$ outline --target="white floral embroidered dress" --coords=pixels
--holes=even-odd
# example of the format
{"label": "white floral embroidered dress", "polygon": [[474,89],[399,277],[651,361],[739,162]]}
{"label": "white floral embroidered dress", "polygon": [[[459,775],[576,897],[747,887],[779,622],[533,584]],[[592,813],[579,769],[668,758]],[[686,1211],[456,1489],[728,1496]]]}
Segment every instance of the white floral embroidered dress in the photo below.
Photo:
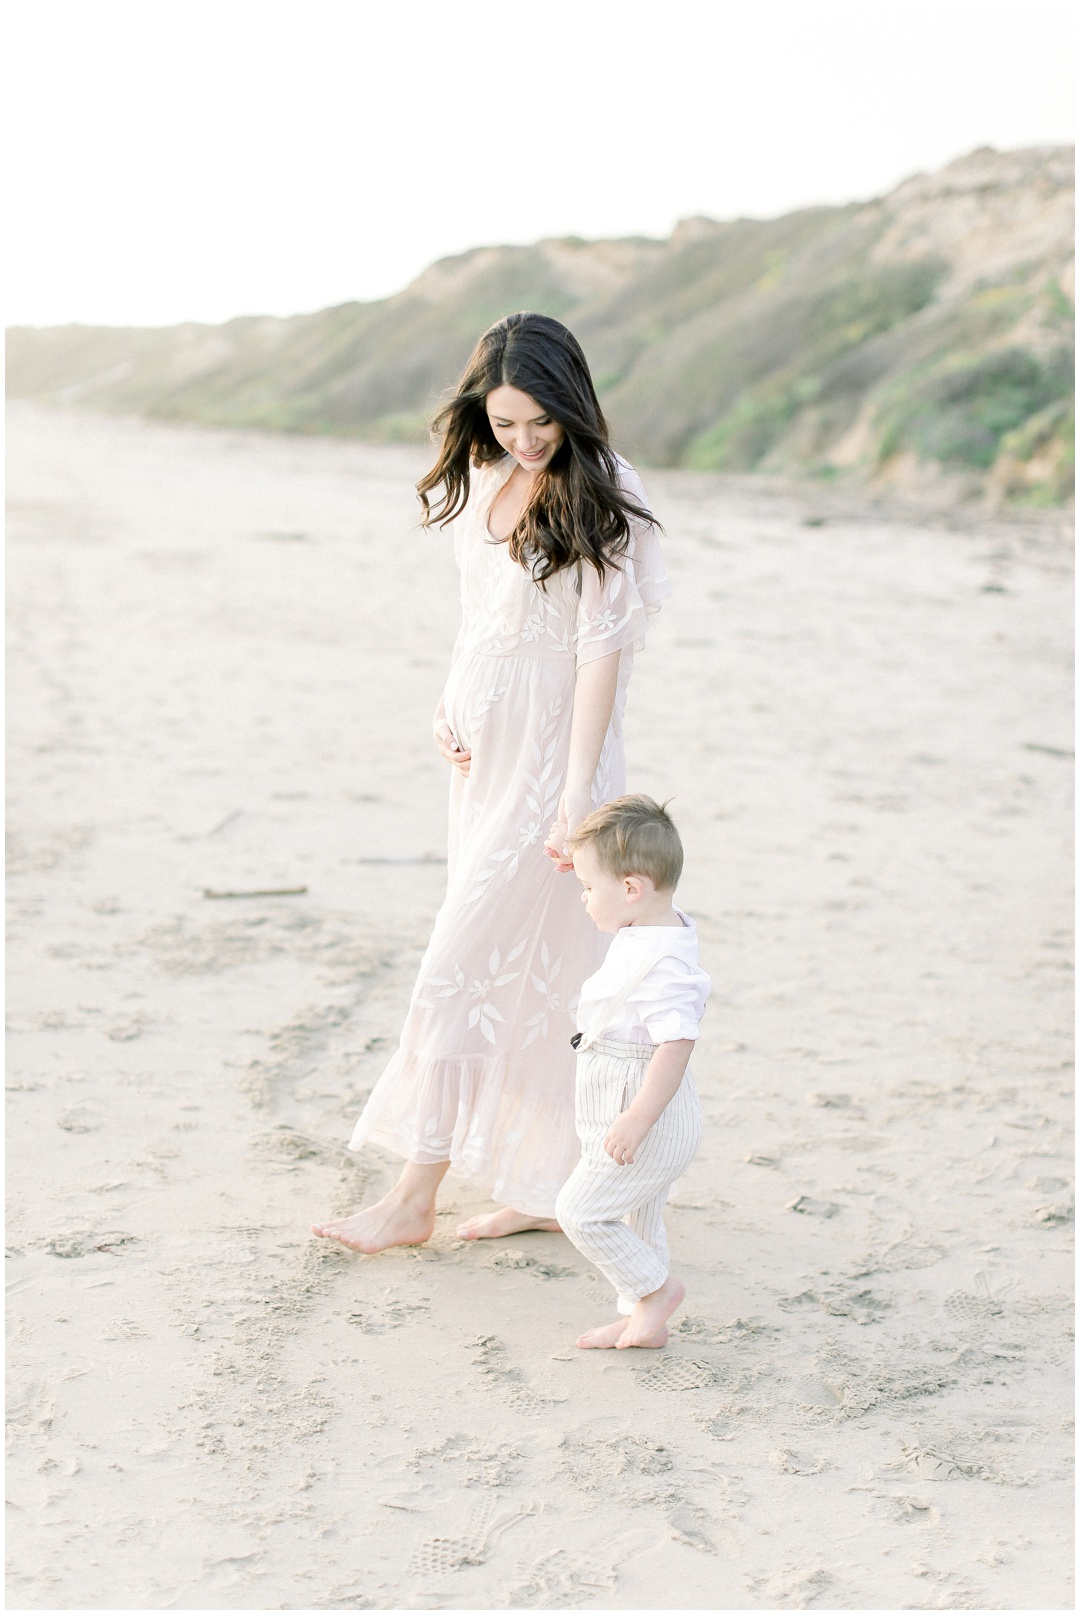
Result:
{"label": "white floral embroidered dress", "polygon": [[[574,1009],[580,986],[600,965],[608,942],[584,912],[575,876],[557,872],[542,848],[565,784],[576,670],[583,663],[621,650],[617,701],[592,790],[596,805],[625,791],[622,719],[634,651],[644,644],[647,617],[670,592],[654,527],[635,521],[629,551],[602,582],[592,566],[566,568],[541,587],[487,531],[491,502],[514,466],[509,457],[472,473],[469,503],[454,525],[455,552],[461,571],[462,622],[444,694],[445,717],[459,744],[472,752],[469,777],[451,773],[448,889],[421,966],[398,1050],[383,1073],[354,1129],[350,1149],[371,1141],[420,1164],[450,1160],[453,1170],[521,1211],[546,1217],[581,1152],[574,1124]],[[620,483],[643,506],[645,493],[633,469],[620,460]]]}

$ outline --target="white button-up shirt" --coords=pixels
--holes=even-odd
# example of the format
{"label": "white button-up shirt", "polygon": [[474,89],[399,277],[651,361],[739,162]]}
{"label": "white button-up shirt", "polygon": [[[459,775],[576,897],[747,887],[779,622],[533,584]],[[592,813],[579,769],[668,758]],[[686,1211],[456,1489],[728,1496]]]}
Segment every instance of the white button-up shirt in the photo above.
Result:
{"label": "white button-up shirt", "polygon": [[626,925],[615,934],[602,967],[583,983],[577,1009],[577,1027],[588,1031],[605,1004],[617,995],[627,978],[639,970],[646,956],[653,955],[658,960],[631,992],[620,1010],[600,1035],[615,1041],[658,1044],[663,1042],[699,1038],[700,1022],[711,988],[711,978],[698,965],[698,937],[693,920],[676,908],[682,927]]}

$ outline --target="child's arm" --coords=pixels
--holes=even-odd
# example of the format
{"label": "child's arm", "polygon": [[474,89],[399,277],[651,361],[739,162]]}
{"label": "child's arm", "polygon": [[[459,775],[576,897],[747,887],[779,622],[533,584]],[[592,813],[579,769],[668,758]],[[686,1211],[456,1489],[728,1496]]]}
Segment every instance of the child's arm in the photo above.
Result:
{"label": "child's arm", "polygon": [[694,1039],[680,1039],[658,1045],[651,1059],[641,1088],[627,1109],[614,1122],[604,1139],[604,1148],[616,1164],[632,1164],[636,1151],[680,1086],[694,1046]]}

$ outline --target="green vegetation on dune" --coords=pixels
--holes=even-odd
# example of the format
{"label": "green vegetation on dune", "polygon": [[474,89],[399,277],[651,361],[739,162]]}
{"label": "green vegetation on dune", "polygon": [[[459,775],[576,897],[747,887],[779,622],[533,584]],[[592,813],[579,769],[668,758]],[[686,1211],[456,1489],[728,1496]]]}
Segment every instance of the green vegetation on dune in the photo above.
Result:
{"label": "green vegetation on dune", "polygon": [[[1028,349],[1010,346],[975,355],[952,355],[928,371],[901,379],[883,412],[884,425],[879,452],[882,460],[906,447],[914,450],[920,458],[984,469],[994,464],[1004,438],[1025,424],[1042,418],[1048,406],[1060,404],[1072,394],[1072,353],[1062,348],[1041,363]],[[1024,439],[1013,437],[1017,446]]]}
{"label": "green vegetation on dune", "polygon": [[482,248],[435,264],[400,294],[374,304],[351,303],[293,319],[242,317],[219,327],[186,325],[165,330],[22,329],[9,332],[9,391],[17,396],[204,424],[360,436],[379,441],[422,441],[431,412],[452,383],[480,330],[506,312],[528,307],[565,319],[584,343],[619,448],[644,464],[917,481],[921,467],[971,488],[973,478],[1003,497],[1048,504],[1067,498],[1071,488],[1072,304],[1065,279],[1071,259],[1071,150],[1044,148],[1012,153],[974,152],[933,176],[916,176],[883,200],[807,209],[773,220],[686,220],[668,240],[546,241],[527,247]]}
{"label": "green vegetation on dune", "polygon": [[816,293],[793,287],[782,301],[775,292],[766,307],[749,312],[728,335],[714,372],[732,379],[727,390],[733,404],[708,428],[690,440],[679,457],[682,462],[701,469],[752,470],[759,466],[799,413],[822,399],[830,369],[839,359],[897,325],[926,305],[945,267],[930,260],[913,265],[886,268],[875,274],[852,272]]}

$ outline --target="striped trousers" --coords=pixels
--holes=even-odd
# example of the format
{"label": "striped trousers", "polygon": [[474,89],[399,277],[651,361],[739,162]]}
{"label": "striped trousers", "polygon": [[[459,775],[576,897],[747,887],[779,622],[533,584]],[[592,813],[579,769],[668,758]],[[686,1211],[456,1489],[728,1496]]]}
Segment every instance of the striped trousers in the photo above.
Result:
{"label": "striped trousers", "polygon": [[668,1276],[669,1266],[663,1211],[671,1186],[691,1162],[701,1140],[702,1122],[695,1085],[688,1069],[679,1088],[638,1149],[633,1164],[617,1165],[603,1149],[603,1138],[618,1115],[625,1110],[641,1087],[654,1046],[602,1040],[578,1055],[576,1094],[577,1129],[582,1145],[582,1158],[559,1194],[554,1212],[567,1237],[604,1275],[617,1291],[619,1312],[628,1313],[636,1301],[660,1287]]}

